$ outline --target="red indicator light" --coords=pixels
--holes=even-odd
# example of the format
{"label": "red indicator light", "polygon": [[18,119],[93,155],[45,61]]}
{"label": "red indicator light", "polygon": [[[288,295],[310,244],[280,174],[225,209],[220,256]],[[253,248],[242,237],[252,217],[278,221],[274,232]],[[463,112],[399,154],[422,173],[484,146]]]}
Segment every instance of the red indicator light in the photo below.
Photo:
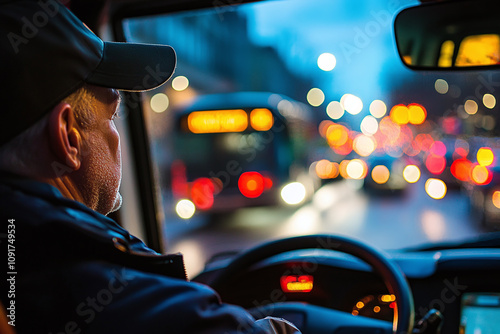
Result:
{"label": "red indicator light", "polygon": [[252,198],[256,198],[260,196],[263,192],[265,188],[266,184],[266,180],[260,173],[256,172],[246,172],[240,175],[238,182],[238,187],[240,191],[245,197]]}
{"label": "red indicator light", "polygon": [[286,276],[282,276],[280,280],[281,287],[284,292],[310,292],[313,287],[313,275],[288,275]]}

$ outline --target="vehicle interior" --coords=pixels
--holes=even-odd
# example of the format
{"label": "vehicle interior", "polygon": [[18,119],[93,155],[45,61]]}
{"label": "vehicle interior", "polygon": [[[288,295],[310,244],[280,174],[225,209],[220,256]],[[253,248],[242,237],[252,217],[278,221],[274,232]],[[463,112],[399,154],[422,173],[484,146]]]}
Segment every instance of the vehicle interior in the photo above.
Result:
{"label": "vehicle interior", "polygon": [[[190,280],[214,287],[224,302],[241,305],[258,318],[273,316],[288,319],[304,333],[461,333],[488,334],[500,332],[500,182],[495,178],[500,129],[496,99],[500,85],[500,25],[497,1],[456,1],[280,0],[258,1],[236,0],[70,0],[66,5],[104,40],[173,45],[179,61],[174,77],[162,87],[144,93],[122,92],[121,116],[116,122],[120,132],[124,167],[121,191],[124,206],[111,217],[159,253],[183,252]],[[193,130],[191,120],[176,121],[178,116],[196,113],[208,128]],[[231,95],[244,92],[267,93],[266,103]],[[233,127],[240,116],[247,122],[240,131]],[[224,149],[233,155],[204,154]],[[218,96],[206,102],[205,96]]]}

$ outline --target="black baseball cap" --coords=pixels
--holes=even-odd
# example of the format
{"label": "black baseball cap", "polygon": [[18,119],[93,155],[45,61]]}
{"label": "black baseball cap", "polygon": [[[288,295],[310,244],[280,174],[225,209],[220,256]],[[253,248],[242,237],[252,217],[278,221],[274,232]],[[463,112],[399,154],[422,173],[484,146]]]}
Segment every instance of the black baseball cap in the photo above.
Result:
{"label": "black baseball cap", "polygon": [[0,145],[4,144],[38,121],[64,98],[85,84],[93,85],[129,91],[143,91],[155,88],[169,79],[174,72],[176,61],[175,52],[171,46],[161,45],[104,42],[89,29],[58,0],[16,0],[10,1],[0,0]]}

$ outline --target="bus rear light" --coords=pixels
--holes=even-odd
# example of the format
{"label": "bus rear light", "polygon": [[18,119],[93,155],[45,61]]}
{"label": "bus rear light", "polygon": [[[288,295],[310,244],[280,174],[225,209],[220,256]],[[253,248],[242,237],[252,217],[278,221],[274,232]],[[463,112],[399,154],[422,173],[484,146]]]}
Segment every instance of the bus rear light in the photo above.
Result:
{"label": "bus rear light", "polygon": [[191,198],[196,207],[200,209],[205,210],[209,209],[213,206],[214,202],[214,196],[215,188],[213,182],[208,178],[202,177],[204,178],[199,178],[194,181],[191,188]]}
{"label": "bus rear light", "polygon": [[240,191],[245,197],[252,198],[256,198],[260,196],[264,192],[266,185],[266,181],[263,175],[257,172],[244,172],[239,178],[238,183],[238,187]]}

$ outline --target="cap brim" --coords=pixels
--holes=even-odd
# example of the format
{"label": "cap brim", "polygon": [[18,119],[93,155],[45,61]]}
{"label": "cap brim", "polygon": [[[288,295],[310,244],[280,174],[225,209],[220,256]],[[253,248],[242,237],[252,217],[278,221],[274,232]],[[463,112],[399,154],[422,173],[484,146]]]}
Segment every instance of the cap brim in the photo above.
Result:
{"label": "cap brim", "polygon": [[155,88],[166,82],[172,75],[175,69],[176,63],[176,54],[172,47],[164,45],[141,44],[104,42],[103,57],[101,62],[98,66],[85,81],[90,84],[122,90],[131,91],[143,91]]}

